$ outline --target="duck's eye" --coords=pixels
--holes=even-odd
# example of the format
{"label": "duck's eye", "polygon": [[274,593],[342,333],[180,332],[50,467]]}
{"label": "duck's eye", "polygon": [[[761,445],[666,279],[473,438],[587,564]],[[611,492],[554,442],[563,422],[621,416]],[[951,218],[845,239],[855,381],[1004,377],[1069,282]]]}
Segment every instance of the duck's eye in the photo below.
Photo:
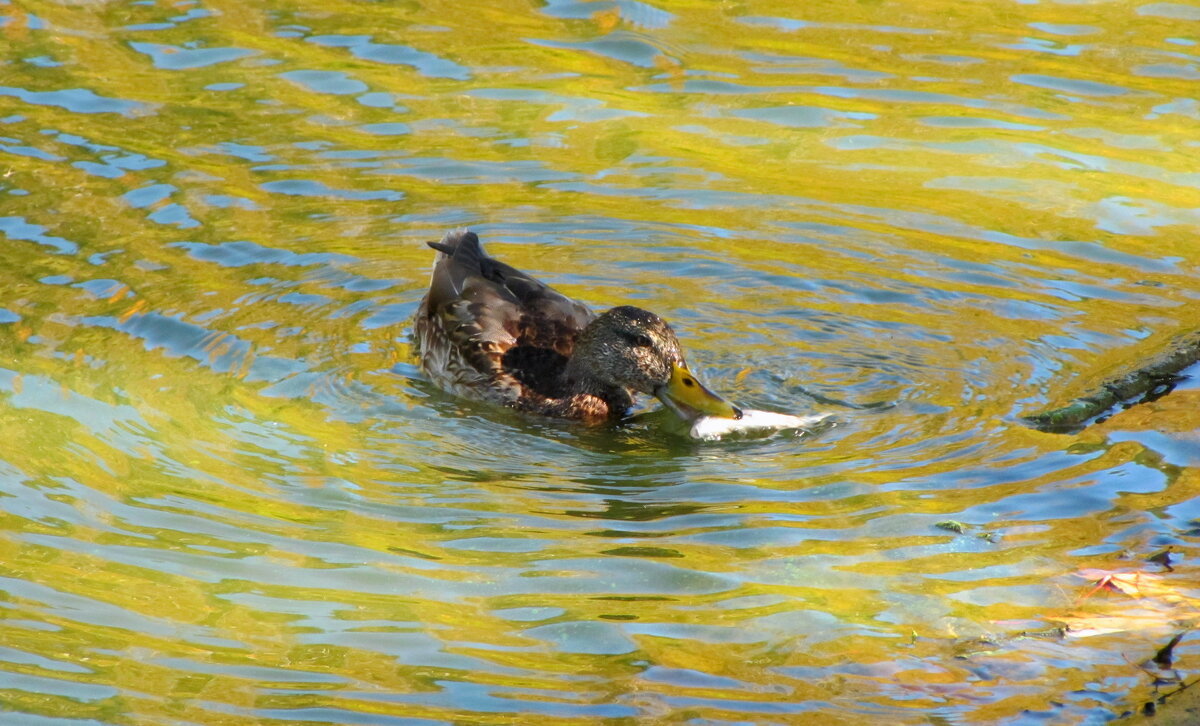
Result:
{"label": "duck's eye", "polygon": [[652,347],[652,341],[647,335],[639,333],[625,333],[621,335],[632,345],[636,347]]}

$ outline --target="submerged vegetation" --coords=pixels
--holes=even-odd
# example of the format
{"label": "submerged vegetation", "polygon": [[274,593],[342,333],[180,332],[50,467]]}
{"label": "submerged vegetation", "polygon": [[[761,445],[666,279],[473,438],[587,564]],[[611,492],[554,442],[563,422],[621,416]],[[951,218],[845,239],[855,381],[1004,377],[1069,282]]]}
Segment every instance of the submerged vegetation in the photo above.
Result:
{"label": "submerged vegetation", "polygon": [[1095,390],[1063,407],[1029,415],[1024,418],[1038,429],[1051,432],[1072,432],[1080,430],[1087,422],[1108,412],[1123,402],[1129,405],[1153,401],[1170,392],[1181,379],[1181,372],[1200,361],[1200,330],[1173,339],[1167,350],[1141,363],[1137,368],[1106,380],[1095,386]]}

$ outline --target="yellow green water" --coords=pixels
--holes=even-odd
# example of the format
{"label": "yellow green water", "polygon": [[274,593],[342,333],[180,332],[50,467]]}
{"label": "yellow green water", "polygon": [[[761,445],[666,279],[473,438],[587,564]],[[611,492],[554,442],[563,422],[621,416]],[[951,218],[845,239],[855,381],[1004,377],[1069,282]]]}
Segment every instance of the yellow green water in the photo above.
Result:
{"label": "yellow green water", "polygon": [[[539,3],[0,0],[0,725],[472,724],[752,724],[1097,723],[1134,706],[1153,692],[1141,663],[1166,639],[1144,631],[963,649],[964,639],[1047,627],[1071,613],[1118,607],[1116,594],[1077,606],[1077,568],[1142,568],[1141,558],[1170,544],[1184,557],[1166,581],[1184,592],[1195,582],[1200,510],[1200,387],[1194,382],[1073,436],[1024,428],[1017,416],[1067,401],[1200,324],[1200,5],[1177,2],[560,2]],[[671,319],[709,385],[747,406],[794,413],[835,412],[840,425],[820,435],[696,444],[664,431],[660,413],[605,432],[519,418],[442,395],[420,378],[406,336],[433,257],[422,241],[470,224],[495,255],[598,307],[630,301]],[[1190,635],[1176,648],[1183,673],[1200,672],[1200,647]],[[934,526],[949,518],[971,527],[961,535]]]}

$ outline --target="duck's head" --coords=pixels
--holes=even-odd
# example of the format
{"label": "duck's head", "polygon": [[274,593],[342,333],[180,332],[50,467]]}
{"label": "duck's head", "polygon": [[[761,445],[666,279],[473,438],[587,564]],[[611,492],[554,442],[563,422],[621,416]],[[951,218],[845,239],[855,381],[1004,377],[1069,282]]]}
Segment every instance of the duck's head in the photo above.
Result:
{"label": "duck's head", "polygon": [[742,411],[704,386],[690,371],[682,355],[677,337],[668,324],[655,314],[632,306],[620,306],[605,312],[590,323],[577,340],[570,367],[573,378],[584,376],[603,386],[612,386],[656,396],[669,408],[686,421],[690,421],[705,415],[741,419]]}

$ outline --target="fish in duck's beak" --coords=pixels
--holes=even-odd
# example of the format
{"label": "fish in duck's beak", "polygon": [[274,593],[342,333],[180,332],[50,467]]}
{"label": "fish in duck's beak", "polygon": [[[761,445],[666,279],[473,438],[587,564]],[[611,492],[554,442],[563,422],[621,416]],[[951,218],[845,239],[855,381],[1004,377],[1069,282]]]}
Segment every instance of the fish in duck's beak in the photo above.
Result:
{"label": "fish in duck's beak", "polygon": [[693,421],[706,415],[723,418],[742,419],[742,412],[738,407],[727,401],[706,387],[687,369],[686,364],[681,361],[673,364],[670,378],[667,383],[657,388],[654,393],[666,406],[686,421]]}

